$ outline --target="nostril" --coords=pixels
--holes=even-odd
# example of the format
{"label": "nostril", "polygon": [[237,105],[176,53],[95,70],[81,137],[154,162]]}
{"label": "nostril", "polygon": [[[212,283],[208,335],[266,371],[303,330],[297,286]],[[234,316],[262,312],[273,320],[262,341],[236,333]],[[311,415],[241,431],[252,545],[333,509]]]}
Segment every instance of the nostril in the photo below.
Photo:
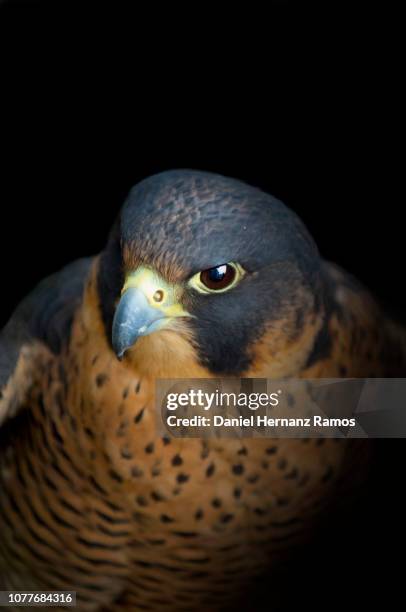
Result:
{"label": "nostril", "polygon": [[164,297],[164,292],[161,290],[157,290],[154,294],[153,296],[153,300],[158,303],[163,301]]}

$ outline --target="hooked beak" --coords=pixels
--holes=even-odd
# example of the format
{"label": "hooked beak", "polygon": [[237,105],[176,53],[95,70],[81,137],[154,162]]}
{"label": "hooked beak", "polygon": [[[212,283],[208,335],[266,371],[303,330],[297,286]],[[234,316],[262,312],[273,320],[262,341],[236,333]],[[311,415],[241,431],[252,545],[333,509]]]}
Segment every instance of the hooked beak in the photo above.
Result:
{"label": "hooked beak", "polygon": [[115,313],[112,330],[112,340],[113,348],[118,358],[122,359],[127,349],[131,347],[136,341],[138,337],[147,335],[158,329],[160,323],[165,318],[165,314],[157,309],[150,306],[145,296],[142,291],[136,288],[128,288],[121,298]]}
{"label": "hooked beak", "polygon": [[128,276],[124,285],[123,291],[114,316],[112,330],[112,345],[117,357],[121,360],[124,356],[125,352],[134,345],[139,337],[148,335],[166,326],[175,317],[190,316],[181,306],[178,302],[179,288],[168,284],[152,270],[142,267]]}

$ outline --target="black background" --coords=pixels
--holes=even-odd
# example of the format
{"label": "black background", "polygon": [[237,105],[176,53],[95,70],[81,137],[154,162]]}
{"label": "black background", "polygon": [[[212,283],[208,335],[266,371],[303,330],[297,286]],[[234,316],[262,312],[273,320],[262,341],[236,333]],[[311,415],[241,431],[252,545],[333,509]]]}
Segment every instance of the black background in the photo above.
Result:
{"label": "black background", "polygon": [[[270,191],[299,213],[312,233],[323,255],[347,268],[367,285],[399,317],[405,311],[404,270],[403,184],[401,178],[402,141],[400,113],[401,72],[398,66],[397,17],[381,7],[357,10],[334,3],[274,2],[261,14],[249,15],[243,10],[223,15],[207,6],[178,10],[154,6],[146,16],[121,4],[11,2],[0,4],[0,35],[3,70],[1,89],[1,238],[0,242],[1,286],[0,327],[18,302],[40,279],[75,258],[101,251],[111,224],[129,188],[140,179],[163,169],[182,167],[201,168],[237,177]],[[347,522],[335,518],[334,529],[321,548],[313,547],[303,563],[307,567],[297,597],[316,609],[381,601],[388,605],[401,574],[393,557],[398,547],[402,564],[403,524],[402,500],[404,443],[400,441],[381,442],[368,493]],[[311,586],[312,579],[324,581],[324,586]],[[349,595],[350,582],[357,590]]]}

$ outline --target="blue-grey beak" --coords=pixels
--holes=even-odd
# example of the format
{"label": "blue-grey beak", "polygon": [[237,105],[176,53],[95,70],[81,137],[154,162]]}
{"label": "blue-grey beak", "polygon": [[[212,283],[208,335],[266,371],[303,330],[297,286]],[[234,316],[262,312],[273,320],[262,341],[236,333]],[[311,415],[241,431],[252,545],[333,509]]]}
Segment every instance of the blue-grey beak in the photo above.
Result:
{"label": "blue-grey beak", "polygon": [[158,329],[162,321],[165,317],[165,313],[161,310],[150,305],[146,297],[142,291],[135,287],[129,287],[123,294],[117,307],[113,321],[112,334],[112,342],[113,348],[118,358],[122,359],[125,353],[137,340],[141,336],[147,335]]}

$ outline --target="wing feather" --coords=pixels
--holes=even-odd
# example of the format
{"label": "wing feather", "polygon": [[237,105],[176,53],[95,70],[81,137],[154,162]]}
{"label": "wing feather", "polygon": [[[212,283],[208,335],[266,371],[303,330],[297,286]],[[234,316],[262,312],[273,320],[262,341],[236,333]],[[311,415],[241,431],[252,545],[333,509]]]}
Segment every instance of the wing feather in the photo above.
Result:
{"label": "wing feather", "polygon": [[53,354],[58,354],[69,338],[71,325],[76,309],[81,303],[84,285],[93,258],[85,258],[73,262],[57,273],[43,280],[19,305],[6,325],[0,333],[0,425],[6,419],[16,414],[24,401],[25,396],[35,378],[37,366],[37,357],[41,351],[49,351]]}

